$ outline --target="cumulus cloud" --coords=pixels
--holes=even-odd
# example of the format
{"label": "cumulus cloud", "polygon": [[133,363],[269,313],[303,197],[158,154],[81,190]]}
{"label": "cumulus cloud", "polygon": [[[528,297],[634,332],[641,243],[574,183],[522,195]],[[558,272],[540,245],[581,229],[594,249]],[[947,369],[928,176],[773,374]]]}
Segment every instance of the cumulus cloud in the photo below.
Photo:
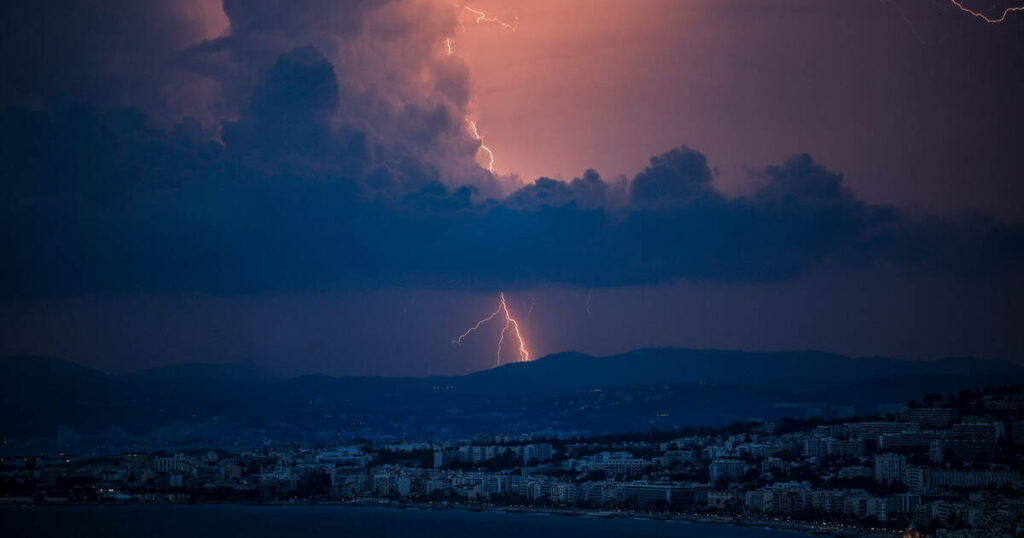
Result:
{"label": "cumulus cloud", "polygon": [[321,55],[337,82],[337,99],[316,113],[334,129],[361,134],[376,165],[374,184],[395,194],[416,190],[431,181],[443,181],[450,185],[473,184],[485,195],[498,195],[503,191],[499,180],[475,164],[479,143],[467,130],[470,90],[468,69],[458,57],[445,54],[444,39],[457,33],[457,8],[453,4],[431,0],[303,0],[296,2],[226,0],[223,5],[231,26],[227,34],[189,47],[186,52],[189,68],[214,80],[221,90],[217,106],[221,117],[232,119],[245,113],[246,102],[266,96],[253,96],[253,88],[276,84],[282,93],[299,89],[284,76],[277,83],[264,79],[268,70],[280,69],[282,58],[301,50]]}
{"label": "cumulus cloud", "polygon": [[[166,76],[133,87],[132,98],[98,99],[89,91],[53,99],[86,69],[88,83],[104,87],[111,45],[84,34],[82,53],[99,62],[74,68],[47,61],[33,68],[35,75],[14,79],[19,91],[6,93],[0,117],[0,244],[8,259],[0,267],[0,294],[8,297],[145,291],[231,293],[352,288],[413,284],[466,287],[513,286],[549,281],[596,286],[629,285],[679,279],[761,281],[793,278],[819,268],[891,263],[931,271],[983,275],[1015,266],[1024,250],[1021,230],[986,218],[916,218],[894,208],[866,203],[844,186],[843,177],[803,154],[761,171],[761,186],[748,196],[728,197],[717,190],[706,156],[686,145],[652,158],[649,166],[629,182],[605,181],[592,169],[568,183],[543,177],[505,197],[496,178],[473,161],[479,144],[465,131],[469,86],[465,65],[438,49],[439,41],[456,29],[456,14],[449,3],[420,0],[291,1],[224,2],[229,28],[211,37],[180,15],[183,27],[137,53],[169,59]],[[158,99],[185,80],[207,80],[216,91],[195,97],[204,103],[168,113],[179,102]],[[149,20],[183,4],[133,4],[138,20]],[[152,67],[134,71],[132,60],[118,78],[146,77]],[[5,42],[5,58],[28,45],[15,39]],[[68,4],[87,12],[102,4],[80,0]],[[127,32],[146,40],[147,25]]]}
{"label": "cumulus cloud", "polygon": [[652,158],[649,166],[632,181],[630,191],[632,201],[638,205],[650,204],[681,203],[692,202],[695,198],[707,195],[714,195],[712,184],[713,175],[704,155],[686,146],[683,146]]}
{"label": "cumulus cloud", "polygon": [[593,209],[611,206],[615,201],[616,189],[606,184],[595,170],[587,169],[581,178],[575,178],[569,182],[565,182],[545,177],[539,178],[532,183],[521,188],[509,196],[505,202],[510,207],[522,210],[536,210],[546,206],[558,207],[572,204],[576,207],[584,209]]}

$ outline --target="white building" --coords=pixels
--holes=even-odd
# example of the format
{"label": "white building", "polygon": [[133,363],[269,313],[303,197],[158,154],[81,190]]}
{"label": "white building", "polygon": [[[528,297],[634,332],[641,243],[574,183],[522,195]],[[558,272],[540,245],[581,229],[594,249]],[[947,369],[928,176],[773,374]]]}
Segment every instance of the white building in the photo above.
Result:
{"label": "white building", "polygon": [[874,478],[876,482],[892,483],[896,482],[905,483],[906,479],[905,475],[907,466],[906,456],[895,454],[881,454],[876,456],[874,460],[875,468]]}
{"label": "white building", "polygon": [[710,474],[711,482],[715,483],[721,480],[733,481],[738,479],[744,475],[748,469],[748,465],[743,461],[727,459],[720,459],[712,462],[710,466]]}

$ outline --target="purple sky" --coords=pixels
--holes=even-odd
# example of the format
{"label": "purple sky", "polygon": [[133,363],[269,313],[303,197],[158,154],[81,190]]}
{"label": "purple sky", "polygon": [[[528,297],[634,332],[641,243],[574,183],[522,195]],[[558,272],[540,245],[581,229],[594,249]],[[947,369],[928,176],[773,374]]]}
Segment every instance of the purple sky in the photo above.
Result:
{"label": "purple sky", "polygon": [[[283,8],[272,2],[76,0],[63,7],[9,6],[1,11],[11,36],[0,44],[7,71],[0,85],[0,183],[8,201],[0,203],[0,245],[13,261],[0,271],[0,353],[48,354],[119,372],[172,363],[251,360],[286,373],[425,375],[466,372],[493,366],[501,322],[486,327],[456,347],[450,340],[494,309],[503,289],[534,357],[567,349],[604,355],[651,345],[757,350],[818,349],[849,354],[931,358],[964,354],[1024,361],[1020,268],[1024,244],[1021,211],[1024,128],[1024,14],[993,25],[970,17],[945,0],[566,0],[451,1],[447,0],[303,0]],[[467,124],[471,120],[495,156],[495,175],[485,170],[487,158]],[[466,6],[518,24],[514,31],[476,19]]]}

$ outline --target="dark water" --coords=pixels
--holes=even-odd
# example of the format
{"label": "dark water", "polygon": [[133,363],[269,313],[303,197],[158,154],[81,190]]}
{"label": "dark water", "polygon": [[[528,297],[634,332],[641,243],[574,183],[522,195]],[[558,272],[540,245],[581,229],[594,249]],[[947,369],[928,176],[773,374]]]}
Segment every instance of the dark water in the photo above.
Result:
{"label": "dark water", "polygon": [[652,537],[713,538],[798,538],[805,535],[789,532],[727,525],[586,517],[570,517],[540,514],[510,514],[499,512],[474,512],[455,510],[428,510],[331,506],[256,506],[211,505],[207,506],[33,507],[0,509],[0,535],[5,538],[40,537],[99,537],[110,538],[149,537],[158,538],[169,537],[321,538],[404,538],[408,537],[465,538],[575,538]]}

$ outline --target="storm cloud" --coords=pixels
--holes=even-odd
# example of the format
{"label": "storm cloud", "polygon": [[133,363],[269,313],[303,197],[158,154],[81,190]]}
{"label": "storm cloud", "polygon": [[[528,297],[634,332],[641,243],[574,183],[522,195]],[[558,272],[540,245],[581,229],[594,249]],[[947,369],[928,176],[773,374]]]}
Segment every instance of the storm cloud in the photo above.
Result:
{"label": "storm cloud", "polygon": [[[892,264],[943,274],[988,275],[1013,270],[1024,252],[1022,229],[979,215],[956,218],[921,216],[861,200],[843,184],[843,176],[803,154],[755,173],[760,185],[750,194],[729,197],[718,190],[708,157],[684,145],[652,158],[647,168],[629,180],[607,182],[591,169],[569,183],[543,177],[506,195],[511,178],[497,177],[474,162],[479,143],[467,132],[465,120],[471,109],[466,66],[439,46],[457,25],[456,7],[427,0],[246,2],[228,1],[222,7],[230,27],[221,35],[209,36],[204,19],[186,16],[180,3],[128,3],[117,23],[132,28],[118,33],[140,39],[138,48],[84,32],[59,33],[81,13],[100,19],[112,6],[102,2],[65,2],[60,8],[8,7],[7,20],[36,20],[59,49],[84,56],[40,55],[32,40],[20,35],[3,41],[3,57],[16,65],[0,111],[0,246],[6,254],[0,270],[0,294],[11,297],[155,291],[224,294],[369,288],[409,285],[469,288],[514,287],[549,281],[597,287],[665,282],[670,280],[767,281],[790,279],[818,270]],[[152,38],[154,20],[173,27]]]}

